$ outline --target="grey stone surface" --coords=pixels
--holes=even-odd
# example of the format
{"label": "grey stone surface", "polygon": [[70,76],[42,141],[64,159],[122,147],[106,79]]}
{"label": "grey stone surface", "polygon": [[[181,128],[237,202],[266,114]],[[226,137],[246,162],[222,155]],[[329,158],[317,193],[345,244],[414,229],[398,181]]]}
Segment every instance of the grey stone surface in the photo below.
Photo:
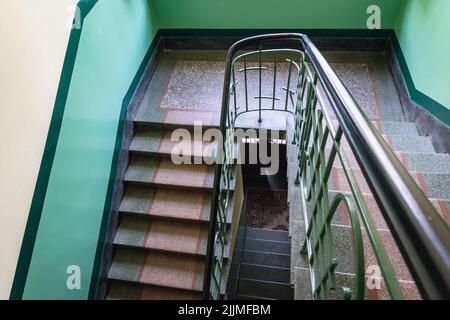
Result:
{"label": "grey stone surface", "polygon": [[294,298],[296,300],[312,300],[312,292],[311,285],[310,270],[307,268],[297,268],[293,271],[295,272],[295,276],[294,289],[295,287]]}
{"label": "grey stone surface", "polygon": [[275,267],[289,268],[290,264],[290,255],[282,254],[266,253],[257,251],[253,251],[245,250],[243,254],[243,258],[242,261],[243,263],[263,265]]}
{"label": "grey stone surface", "polygon": [[428,189],[430,197],[440,199],[450,200],[450,174],[423,174],[424,179]]}
{"label": "grey stone surface", "polygon": [[430,173],[441,174],[450,173],[450,157],[448,154],[428,153],[406,153],[407,162],[410,170],[425,173]]}
{"label": "grey stone surface", "polygon": [[264,229],[254,228],[248,227],[247,230],[246,237],[250,239],[259,239],[277,241],[289,242],[290,240],[287,231]]}
{"label": "grey stone surface", "polygon": [[382,123],[382,127],[383,133],[393,135],[415,136],[417,136],[418,135],[416,127],[414,123],[406,122],[384,121]]}
{"label": "grey stone surface", "polygon": [[259,251],[273,253],[285,254],[289,254],[291,246],[290,242],[273,241],[261,240],[251,239],[247,239],[245,242],[245,250]]}
{"label": "grey stone surface", "polygon": [[281,268],[265,266],[248,264],[241,264],[239,276],[246,279],[260,280],[265,281],[284,283],[289,283],[289,268]]}
{"label": "grey stone surface", "polygon": [[434,151],[431,141],[429,137],[415,136],[392,135],[392,139],[394,150],[395,151],[414,152],[433,153]]}

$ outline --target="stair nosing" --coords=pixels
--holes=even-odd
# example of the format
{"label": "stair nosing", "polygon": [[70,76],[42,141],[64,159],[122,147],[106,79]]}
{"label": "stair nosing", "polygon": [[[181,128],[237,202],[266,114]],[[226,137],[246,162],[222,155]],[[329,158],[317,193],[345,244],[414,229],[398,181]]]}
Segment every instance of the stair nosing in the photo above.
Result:
{"label": "stair nosing", "polygon": [[202,258],[206,256],[206,253],[195,253],[187,252],[183,251],[171,250],[160,248],[147,247],[135,245],[117,243],[114,239],[113,243],[112,243],[114,247],[119,247],[123,249],[134,249],[147,252],[161,253],[168,254],[184,256],[190,256],[198,258]]}
{"label": "stair nosing", "polygon": [[133,212],[134,211],[119,210],[118,213],[124,215],[131,215],[144,216],[149,218],[150,219],[152,218],[167,221],[167,220],[172,221],[172,220],[177,221],[197,222],[198,223],[205,224],[209,223],[210,219],[194,219],[186,218],[171,216],[158,215],[145,213]]}
{"label": "stair nosing", "polygon": [[278,255],[282,256],[286,256],[290,257],[291,256],[290,254],[286,254],[270,252],[261,251],[251,250],[244,249],[243,251],[244,253],[247,252],[258,253],[265,254]]}
{"label": "stair nosing", "polygon": [[260,267],[268,268],[277,269],[285,271],[286,270],[290,270],[291,268],[280,267],[276,266],[271,266],[258,264],[243,262],[239,265],[241,266],[244,265]]}
{"label": "stair nosing", "polygon": [[202,292],[202,289],[193,289],[195,288],[189,289],[180,287],[168,286],[160,284],[147,283],[143,282],[136,281],[124,279],[121,279],[112,277],[108,274],[107,278],[109,282],[110,281],[114,281],[127,283],[136,284],[142,286],[150,286],[162,288],[169,288],[179,290],[183,290],[189,292]]}
{"label": "stair nosing", "polygon": [[245,240],[252,240],[261,241],[277,243],[287,244],[291,244],[291,241],[284,241],[270,240],[257,238],[249,237],[245,237]]}
{"label": "stair nosing", "polygon": [[269,284],[273,284],[285,286],[292,288],[293,288],[293,285],[289,283],[285,283],[273,281],[269,281],[253,279],[240,277],[238,281],[243,280],[257,282],[265,283]]}
{"label": "stair nosing", "polygon": [[213,189],[213,187],[211,186],[198,186],[180,185],[163,183],[147,181],[140,181],[132,180],[126,177],[123,179],[124,183],[131,185],[150,186],[155,186],[166,189],[179,190],[191,190],[193,189],[201,191],[209,191]]}

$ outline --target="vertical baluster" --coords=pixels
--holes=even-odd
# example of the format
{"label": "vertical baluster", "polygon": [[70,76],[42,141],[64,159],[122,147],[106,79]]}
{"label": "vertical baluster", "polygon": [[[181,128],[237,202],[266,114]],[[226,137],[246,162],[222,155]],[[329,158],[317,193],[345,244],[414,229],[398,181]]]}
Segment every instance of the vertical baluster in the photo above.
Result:
{"label": "vertical baluster", "polygon": [[259,115],[258,122],[262,122],[261,112],[262,106],[262,46],[260,43],[259,52]]}
{"label": "vertical baluster", "polygon": [[277,53],[275,53],[274,71],[273,94],[273,102],[272,109],[275,109],[275,105],[276,91],[276,85],[277,67]]}
{"label": "vertical baluster", "polygon": [[236,95],[237,97],[236,88],[235,70],[235,66],[233,63],[232,69],[233,87],[234,105],[235,116],[237,116],[237,100]]}
{"label": "vertical baluster", "polygon": [[246,111],[248,111],[248,96],[247,79],[247,60],[245,55],[244,57],[244,73],[245,91],[245,95]]}
{"label": "vertical baluster", "polygon": [[289,63],[289,67],[288,80],[286,90],[286,91],[285,110],[287,111],[288,104],[289,98],[288,100],[290,93],[290,84],[291,78],[292,66],[292,62],[291,60],[287,60]]}

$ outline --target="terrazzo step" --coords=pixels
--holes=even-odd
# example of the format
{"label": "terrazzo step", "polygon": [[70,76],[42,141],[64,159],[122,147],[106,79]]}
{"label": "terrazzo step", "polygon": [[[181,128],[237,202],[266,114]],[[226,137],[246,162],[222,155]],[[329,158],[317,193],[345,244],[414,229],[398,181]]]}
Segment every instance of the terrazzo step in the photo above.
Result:
{"label": "terrazzo step", "polygon": [[214,174],[214,166],[210,166],[203,164],[174,164],[171,160],[154,158],[138,155],[132,156],[125,176],[124,181],[128,183],[134,183],[156,185],[171,188],[200,189],[209,190],[213,188]]}
{"label": "terrazzo step", "polygon": [[291,246],[290,242],[286,242],[266,240],[262,240],[247,238],[245,242],[244,250],[259,251],[271,253],[288,254],[290,253],[290,246]]}
{"label": "terrazzo step", "polygon": [[144,251],[117,247],[109,273],[108,278],[114,280],[119,280],[142,284],[201,292],[203,283],[204,258],[184,255],[167,254],[160,252]]}
{"label": "terrazzo step", "polygon": [[201,294],[202,293],[171,288],[153,286],[141,285],[120,281],[112,281],[109,288],[106,300],[201,300]]}
{"label": "terrazzo step", "polygon": [[205,255],[207,248],[208,228],[207,224],[191,223],[184,221],[173,221],[152,219],[148,219],[148,217],[127,215],[123,217],[114,240],[115,245],[135,247],[172,252],[197,255]]}
{"label": "terrazzo step", "polygon": [[194,121],[201,122],[201,127],[203,131],[212,128],[218,128],[220,124],[218,114],[213,114],[210,112],[196,112],[177,110],[170,110],[167,117],[158,121],[154,119],[142,115],[138,113],[138,114],[134,120],[135,125],[140,128],[149,128],[174,129],[182,128],[190,130],[193,130],[195,126]]}
{"label": "terrazzo step", "polygon": [[155,217],[170,219],[176,219],[205,222],[209,221],[211,206],[211,194],[201,191],[179,190],[160,188],[153,188],[146,186],[129,186],[126,191],[121,203],[120,212],[125,213],[147,215]]}
{"label": "terrazzo step", "polygon": [[450,174],[428,174],[416,173],[418,184],[429,198],[442,199],[446,200],[450,200]]}
{"label": "terrazzo step", "polygon": [[[343,295],[342,288],[344,287],[349,288],[352,292],[352,298],[355,298],[355,274],[348,274],[339,272],[335,272],[336,285],[339,289],[333,292],[332,290],[330,293],[330,300],[343,300]],[[364,293],[364,300],[390,300],[390,296],[386,287],[384,279],[378,279],[377,287],[369,289],[365,286]],[[415,285],[412,281],[407,281],[399,280],[399,286],[406,300],[420,300],[421,298],[420,294],[417,289]],[[369,281],[367,278],[363,281]],[[373,282],[373,278],[371,281]]]}
{"label": "terrazzo step", "polygon": [[392,135],[386,135],[385,138],[390,146],[392,147],[394,151],[411,152],[434,153],[434,149],[430,137],[416,136]]}
{"label": "terrazzo step", "polygon": [[[355,258],[353,253],[354,249],[352,232],[350,226],[336,225],[332,223],[331,228],[334,254],[333,255],[337,262],[337,265],[335,271],[340,273],[353,275],[355,272],[354,262]],[[381,241],[388,252],[390,261],[395,273],[397,280],[408,281],[412,281],[412,277],[406,264],[398,248],[393,236],[389,230],[377,230]],[[366,231],[362,229],[362,238],[363,242],[365,263],[367,266],[372,265],[377,266],[377,260],[371,245]]]}
{"label": "terrazzo step", "polygon": [[[450,174],[444,174],[426,173],[410,171],[409,173],[419,186],[429,198],[450,200]],[[350,186],[345,176],[344,171],[341,167],[333,167],[330,179],[330,189],[345,192],[350,192]],[[352,169],[353,174],[360,188],[363,193],[372,193],[365,178],[361,170],[357,169]]]}
{"label": "terrazzo step", "polygon": [[[391,148],[394,152],[423,153],[435,153],[430,137],[426,136],[410,135],[411,136],[399,135],[389,135],[381,134],[383,138]],[[341,145],[344,150],[345,155],[352,152],[349,143],[345,137],[341,140]],[[327,151],[331,149],[332,143],[331,139],[327,139],[326,147]]]}
{"label": "terrazzo step", "polygon": [[290,268],[271,267],[262,265],[243,263],[240,266],[239,276],[246,279],[258,280],[275,282],[284,283],[288,284],[290,280]]}
{"label": "terrazzo step", "polygon": [[[210,159],[215,153],[216,143],[203,141],[201,136],[199,137],[183,129],[179,134],[190,134],[183,140],[175,140],[179,138],[179,136],[174,130],[170,130],[158,128],[141,128],[143,129],[138,129],[129,148],[130,152],[134,153],[158,156],[171,159],[172,155],[176,156],[180,155],[186,157],[190,160],[204,157]],[[175,132],[174,140],[172,140],[172,136]]]}
{"label": "terrazzo step", "polygon": [[[408,171],[427,173],[445,174],[450,173],[450,157],[448,154],[440,153],[406,152],[395,152],[397,157]],[[359,164],[358,164],[354,155],[350,150],[345,150],[346,156],[351,167],[359,169]],[[340,167],[341,165],[340,160],[335,160],[334,165]],[[327,156],[330,152],[330,148],[326,150]]]}
{"label": "terrazzo step", "polygon": [[268,253],[257,251],[243,250],[242,263],[251,264],[261,265],[275,267],[286,268],[290,268],[290,254],[284,254]]}
{"label": "terrazzo step", "polygon": [[411,171],[434,174],[450,174],[450,157],[448,154],[438,153],[402,153],[398,155],[403,161],[407,169]]}
{"label": "terrazzo step", "polygon": [[418,136],[418,132],[415,124],[410,122],[383,121],[379,122],[374,122],[375,125],[379,130],[381,134],[392,135],[414,136]]}
{"label": "terrazzo step", "polygon": [[294,290],[289,284],[274,282],[263,281],[246,279],[241,278],[238,283],[237,294],[242,296],[253,296],[272,299],[285,300],[292,300],[294,297]]}
{"label": "terrazzo step", "polygon": [[246,236],[246,238],[263,240],[276,241],[289,242],[289,235],[287,231],[276,230],[268,229],[257,228],[247,227]]}

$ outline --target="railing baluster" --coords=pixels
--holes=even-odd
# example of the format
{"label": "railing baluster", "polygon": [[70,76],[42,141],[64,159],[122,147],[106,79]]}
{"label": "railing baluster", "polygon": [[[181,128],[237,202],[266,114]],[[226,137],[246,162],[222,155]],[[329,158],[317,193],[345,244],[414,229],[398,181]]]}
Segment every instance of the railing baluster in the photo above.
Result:
{"label": "railing baluster", "polygon": [[274,69],[273,84],[273,100],[272,107],[273,111],[275,108],[276,92],[276,88],[277,70],[277,53],[275,53]]}
{"label": "railing baluster", "polygon": [[[237,96],[236,85],[235,72],[235,68],[233,65],[232,71],[233,87],[234,104],[235,115],[236,113],[237,115]],[[228,118],[230,121],[229,117]]]}
{"label": "railing baluster", "polygon": [[247,59],[245,55],[244,58],[244,78],[245,94],[246,112],[248,111],[248,92],[247,75]]}
{"label": "railing baluster", "polygon": [[291,77],[292,67],[292,63],[291,61],[287,59],[287,60],[289,64],[288,80],[287,82],[286,93],[285,110],[286,112],[288,108],[288,104],[290,93],[290,87]]}
{"label": "railing baluster", "polygon": [[259,51],[259,105],[258,118],[258,122],[262,123],[262,114],[261,116],[262,108],[262,44],[260,44]]}

